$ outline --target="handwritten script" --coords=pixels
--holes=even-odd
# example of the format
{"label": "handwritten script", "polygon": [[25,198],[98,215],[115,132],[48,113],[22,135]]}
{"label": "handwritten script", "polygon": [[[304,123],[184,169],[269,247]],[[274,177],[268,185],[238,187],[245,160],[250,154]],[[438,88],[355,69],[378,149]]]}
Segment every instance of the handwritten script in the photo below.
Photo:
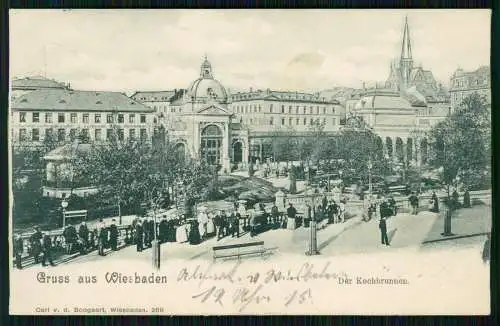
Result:
{"label": "handwritten script", "polygon": [[[242,261],[233,264],[223,265],[217,265],[217,271],[213,263],[204,268],[199,264],[194,269],[182,268],[177,277],[177,282],[197,282],[199,291],[192,296],[193,299],[198,300],[202,303],[211,302],[223,306],[229,304],[236,305],[239,312],[243,312],[250,304],[266,304],[279,299],[286,307],[295,304],[301,305],[313,303],[313,293],[306,283],[314,280],[335,281],[348,278],[347,273],[337,273],[329,271],[330,261],[319,266],[309,263],[302,264],[296,270],[292,269],[282,270],[276,267],[261,271],[250,270],[242,267]],[[273,291],[266,291],[270,284],[283,283],[288,291],[277,293]],[[203,286],[207,282],[211,282],[209,286]]]}

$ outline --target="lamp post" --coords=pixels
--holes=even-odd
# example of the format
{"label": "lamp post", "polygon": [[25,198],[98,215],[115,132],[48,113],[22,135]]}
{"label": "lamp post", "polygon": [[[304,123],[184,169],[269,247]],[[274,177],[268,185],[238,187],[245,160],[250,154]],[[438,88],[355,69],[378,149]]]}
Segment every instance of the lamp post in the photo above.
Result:
{"label": "lamp post", "polygon": [[316,213],[315,196],[314,189],[313,191],[311,187],[312,192],[311,194],[312,208],[311,212],[312,214],[310,224],[310,234],[309,249],[305,254],[309,256],[314,255],[318,255],[320,254],[317,248],[317,234]]}
{"label": "lamp post", "polygon": [[160,243],[157,237],[157,207],[156,203],[152,203],[153,210],[154,234],[154,238],[152,242],[152,261],[153,267],[156,271],[160,269],[160,258],[161,254]]}
{"label": "lamp post", "polygon": [[67,199],[63,199],[63,201],[61,203],[63,218],[63,227],[64,229],[66,222],[65,224],[66,220],[66,214],[65,216],[66,209],[68,206],[68,201],[65,200]]}

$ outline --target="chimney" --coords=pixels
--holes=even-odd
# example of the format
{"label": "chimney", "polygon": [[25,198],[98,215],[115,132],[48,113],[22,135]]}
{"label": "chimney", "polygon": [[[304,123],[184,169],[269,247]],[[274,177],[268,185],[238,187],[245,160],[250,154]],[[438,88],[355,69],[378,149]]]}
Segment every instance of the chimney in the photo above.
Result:
{"label": "chimney", "polygon": [[251,88],[250,86],[250,92],[254,91],[253,90],[252,86]]}

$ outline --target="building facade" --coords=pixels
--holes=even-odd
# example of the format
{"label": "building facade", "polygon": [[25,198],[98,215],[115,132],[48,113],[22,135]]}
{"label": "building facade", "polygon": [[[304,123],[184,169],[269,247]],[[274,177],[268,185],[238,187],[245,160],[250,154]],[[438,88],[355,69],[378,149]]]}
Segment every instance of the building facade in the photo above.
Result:
{"label": "building facade", "polygon": [[487,66],[483,66],[474,71],[466,72],[459,68],[455,71],[450,79],[451,89],[450,87],[451,106],[453,110],[461,103],[464,98],[474,93],[477,93],[487,99],[488,103],[491,103],[491,77],[490,68]]}
{"label": "building facade", "polygon": [[13,144],[25,144],[38,145],[46,141],[54,141],[60,143],[70,142],[78,138],[83,142],[104,142],[110,139],[115,132],[118,139],[139,139],[147,140],[151,138],[154,122],[154,115],[153,110],[121,93],[116,92],[82,91],[72,90],[67,89],[40,89],[31,91],[19,96],[11,101],[11,117],[10,121],[11,137]]}

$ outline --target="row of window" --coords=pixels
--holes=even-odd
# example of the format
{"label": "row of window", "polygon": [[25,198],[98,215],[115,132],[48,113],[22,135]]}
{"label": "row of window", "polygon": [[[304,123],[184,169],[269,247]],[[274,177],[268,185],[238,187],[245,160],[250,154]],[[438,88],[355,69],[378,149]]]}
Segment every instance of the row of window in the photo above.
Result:
{"label": "row of window", "polygon": [[[320,114],[322,111],[322,114],[327,114],[327,107],[323,107],[317,106],[314,109],[314,106],[310,106],[308,111],[307,106],[300,107],[298,106],[292,107],[291,105],[286,108],[285,105],[281,105],[281,113],[286,113],[293,114],[291,113],[300,114],[298,113],[307,114]],[[234,109],[236,113],[252,113],[262,112],[262,108],[260,104],[258,105],[236,105]],[[274,113],[273,104],[269,104],[269,113]],[[335,114],[335,109],[333,106],[331,109],[331,114]]]}
{"label": "row of window", "polygon": [[[471,84],[474,86],[483,85],[483,84],[487,85],[488,81],[487,80],[483,80],[475,79]],[[465,83],[467,82],[463,80],[455,80],[454,85],[454,86],[459,87],[463,87],[469,84],[470,83]]]}
{"label": "row of window", "polygon": [[[22,127],[19,131],[19,141],[40,141],[40,129],[36,128],[31,129],[31,137],[28,136],[28,130]],[[45,131],[45,139],[57,139],[57,141],[66,141],[67,139],[66,129],[57,129],[57,135],[54,134],[54,129],[48,127]],[[112,139],[115,129],[94,129],[94,140],[99,141]],[[82,129],[79,131],[76,129],[69,129],[69,139],[72,141],[79,137],[84,140],[90,140],[90,134],[89,129]],[[123,129],[116,129],[116,135],[119,140],[124,140],[125,133]],[[139,132],[140,140],[147,140],[147,129],[143,128]],[[136,129],[128,129],[128,139],[134,139],[137,137],[136,133]],[[103,132],[106,131],[106,138],[103,140]]]}
{"label": "row of window", "polygon": [[[277,119],[275,120],[272,116],[269,120],[269,125],[274,125],[276,120],[276,125],[277,123],[278,125],[281,120],[281,125],[311,125],[321,123],[325,124],[327,123],[326,118],[321,119],[319,118],[285,118]],[[262,124],[261,119],[255,119],[249,118],[251,119],[246,119],[246,122],[250,124]],[[332,120],[332,124],[335,125],[337,124],[337,118],[333,118]]]}
{"label": "row of window", "polygon": [[[114,123],[116,122],[121,123],[125,123],[125,114],[106,114],[106,123]],[[31,112],[31,122],[35,123],[39,123],[41,118],[41,113],[37,112]],[[49,112],[44,114],[44,119],[45,123],[53,123],[53,113]],[[66,113],[57,113],[57,123],[66,123]],[[28,122],[27,121],[28,112],[19,112],[19,122],[22,123]],[[70,113],[70,123],[78,123],[78,113]],[[85,123],[89,123],[90,119],[90,113],[83,113],[81,122]],[[97,112],[94,116],[94,123],[102,123],[102,115]],[[128,123],[135,123],[136,119],[136,115],[131,113],[132,114],[128,114]],[[146,123],[146,114],[140,114],[139,117],[140,123]]]}

